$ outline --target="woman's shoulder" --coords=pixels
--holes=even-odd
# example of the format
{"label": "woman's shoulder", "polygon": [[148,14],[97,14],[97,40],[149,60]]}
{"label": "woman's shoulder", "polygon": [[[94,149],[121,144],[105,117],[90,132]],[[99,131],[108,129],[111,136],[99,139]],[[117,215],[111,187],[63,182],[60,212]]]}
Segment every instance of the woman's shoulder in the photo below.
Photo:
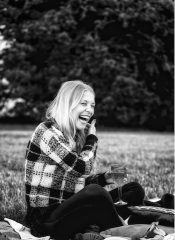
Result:
{"label": "woman's shoulder", "polygon": [[34,136],[41,137],[44,135],[49,134],[49,136],[52,132],[52,134],[56,133],[58,134],[59,132],[59,135],[62,135],[62,133],[59,126],[58,125],[54,120],[50,119],[46,119],[46,120],[39,123],[34,130],[33,134],[32,135],[32,139]]}
{"label": "woman's shoulder", "polygon": [[48,133],[50,136],[49,132],[58,137],[62,139],[62,138],[66,138],[65,137],[62,131],[61,132],[61,127],[57,124],[56,120],[55,120],[51,118],[52,119],[47,119],[39,124],[37,128],[36,127],[36,132],[48,132]]}
{"label": "woman's shoulder", "polygon": [[37,125],[36,130],[39,129],[43,129],[44,130],[45,129],[46,130],[54,128],[53,127],[61,131],[60,127],[59,126],[54,119],[47,119],[38,124],[38,127]]}
{"label": "woman's shoulder", "polygon": [[67,141],[67,140],[64,136],[64,135],[61,130],[59,126],[56,122],[55,120],[51,119],[46,119],[46,120],[39,123],[36,127],[32,135],[31,139],[38,139],[39,142],[41,138],[42,139],[48,139],[52,138],[59,139],[62,141],[68,142]]}

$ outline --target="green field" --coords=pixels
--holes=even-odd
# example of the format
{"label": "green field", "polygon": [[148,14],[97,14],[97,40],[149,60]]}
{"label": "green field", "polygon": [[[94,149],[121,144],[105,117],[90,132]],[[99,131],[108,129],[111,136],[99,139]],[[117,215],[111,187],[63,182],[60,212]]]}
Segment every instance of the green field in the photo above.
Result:
{"label": "green field", "polygon": [[[103,171],[109,168],[110,164],[113,162],[121,162],[126,163],[128,170],[128,181],[138,181],[144,187],[146,194],[146,198],[161,197],[165,192],[174,193],[174,138],[173,134],[165,134],[141,132],[119,132],[117,131],[113,132],[101,131],[98,133],[99,145],[97,155],[97,159],[96,172]],[[25,149],[28,141],[31,134],[31,130],[19,131],[4,130],[1,126],[0,137],[0,215],[0,221],[5,217],[11,218],[22,223],[25,213],[24,182]]]}

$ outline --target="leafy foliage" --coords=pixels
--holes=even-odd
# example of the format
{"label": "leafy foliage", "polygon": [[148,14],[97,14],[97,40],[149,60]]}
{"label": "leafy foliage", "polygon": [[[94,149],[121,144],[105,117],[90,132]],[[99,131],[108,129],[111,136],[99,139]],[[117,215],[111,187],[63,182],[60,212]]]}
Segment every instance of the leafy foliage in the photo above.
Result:
{"label": "leafy foliage", "polygon": [[173,2],[169,0],[150,1],[134,0],[129,1],[117,0],[71,0],[67,1],[41,0],[30,1],[19,0],[3,1],[2,21],[4,25],[2,32],[6,39],[10,41],[11,47],[4,50],[2,54],[4,65],[1,75],[10,81],[10,92],[8,97],[14,98],[19,97],[25,100],[20,112],[15,115],[19,118],[28,114],[37,120],[41,119],[43,110],[54,96],[63,81],[75,79],[81,79],[92,84],[96,91],[97,111],[97,116],[100,125],[107,125],[133,127],[142,127],[163,130],[173,130],[173,124],[173,8]]}

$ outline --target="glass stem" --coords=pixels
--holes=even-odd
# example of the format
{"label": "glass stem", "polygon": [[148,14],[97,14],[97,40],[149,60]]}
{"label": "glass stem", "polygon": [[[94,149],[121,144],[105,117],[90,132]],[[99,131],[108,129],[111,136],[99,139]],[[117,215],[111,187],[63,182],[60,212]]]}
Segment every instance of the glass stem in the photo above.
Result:
{"label": "glass stem", "polygon": [[119,201],[123,200],[122,199],[122,187],[118,187],[118,191]]}

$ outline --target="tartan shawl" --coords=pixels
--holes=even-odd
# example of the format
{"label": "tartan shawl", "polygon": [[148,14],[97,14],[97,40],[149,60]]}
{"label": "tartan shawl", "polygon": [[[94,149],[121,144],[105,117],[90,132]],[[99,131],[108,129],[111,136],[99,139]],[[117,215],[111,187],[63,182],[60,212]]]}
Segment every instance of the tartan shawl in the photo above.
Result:
{"label": "tartan shawl", "polygon": [[88,135],[82,151],[79,155],[73,150],[71,145],[69,141],[63,134],[60,129],[55,120],[51,119],[46,121],[39,124],[32,135],[31,139],[29,141],[26,152],[25,173],[26,200],[28,206],[36,208],[37,207],[47,207],[55,203],[61,203],[75,193],[75,186],[77,179],[83,175],[89,175],[92,169],[95,158],[97,146],[97,137],[94,135]]}

